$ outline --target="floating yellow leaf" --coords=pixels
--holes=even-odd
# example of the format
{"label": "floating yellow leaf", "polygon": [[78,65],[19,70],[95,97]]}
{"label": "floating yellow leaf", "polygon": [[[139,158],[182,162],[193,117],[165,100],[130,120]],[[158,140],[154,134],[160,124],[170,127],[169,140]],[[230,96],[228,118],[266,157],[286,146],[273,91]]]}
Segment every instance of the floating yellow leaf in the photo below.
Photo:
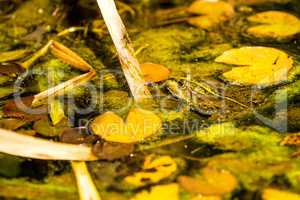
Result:
{"label": "floating yellow leaf", "polygon": [[192,17],[187,20],[188,23],[197,27],[205,29],[210,29],[227,20],[231,18],[234,14],[234,10],[232,6],[228,3],[220,1],[213,2],[211,1],[202,1],[198,0],[193,3],[190,6],[187,11],[192,14],[200,15],[202,16]]}
{"label": "floating yellow leaf", "polygon": [[168,79],[168,78],[170,74],[171,73],[169,69],[164,66],[159,64],[149,63],[145,63],[140,65],[142,72],[144,76],[145,81],[148,82],[159,82]]}
{"label": "floating yellow leaf", "polygon": [[133,143],[141,141],[146,138],[158,132],[162,125],[161,119],[157,115],[151,111],[136,108],[131,110],[128,115],[125,123],[121,117],[112,112],[107,112],[95,118],[91,125],[91,128],[94,133],[95,134],[100,136],[107,141],[123,143]]}
{"label": "floating yellow leaf", "polygon": [[199,195],[197,196],[192,198],[191,200],[221,200],[223,199],[219,196],[207,196]]}
{"label": "floating yellow leaf", "polygon": [[177,165],[175,161],[169,156],[160,156],[156,157],[155,155],[151,155],[146,157],[142,171],[140,172],[135,173],[134,175],[125,177],[125,182],[126,182],[137,187],[146,185],[147,184],[152,183],[156,183],[167,177],[171,176],[177,169]]}
{"label": "floating yellow leaf", "polygon": [[179,177],[179,182],[182,187],[187,191],[191,193],[193,193],[205,195],[221,195],[229,193],[233,191],[238,185],[238,183],[236,179],[230,172],[222,170],[223,171],[221,171],[214,169],[209,168],[205,168],[203,171],[202,176],[196,178],[185,176],[183,176]]}
{"label": "floating yellow leaf", "polygon": [[265,38],[280,39],[284,39],[292,36],[300,32],[300,21],[297,17],[285,12],[277,11],[269,11],[265,12],[262,12],[248,18],[248,21],[255,23],[259,23],[260,25],[253,26],[248,29],[247,28],[247,33],[254,36],[259,37]]}
{"label": "floating yellow leaf", "polygon": [[237,49],[233,49],[226,51],[220,56],[215,59],[216,62],[234,65],[238,65],[240,67],[235,67],[230,71],[224,73],[223,76],[228,80],[235,83],[247,85],[259,85],[264,86],[273,85],[281,82],[287,80],[289,72],[293,66],[293,59],[289,55],[284,52],[274,48],[264,47],[244,47]]}
{"label": "floating yellow leaf", "polygon": [[149,192],[145,190],[137,194],[135,197],[131,198],[131,200],[179,200],[179,187],[178,185],[173,183],[174,184],[162,185],[152,187],[150,192]]}
{"label": "floating yellow leaf", "polygon": [[298,194],[293,193],[286,191],[279,190],[270,188],[263,190],[263,200],[300,200],[300,195]]}

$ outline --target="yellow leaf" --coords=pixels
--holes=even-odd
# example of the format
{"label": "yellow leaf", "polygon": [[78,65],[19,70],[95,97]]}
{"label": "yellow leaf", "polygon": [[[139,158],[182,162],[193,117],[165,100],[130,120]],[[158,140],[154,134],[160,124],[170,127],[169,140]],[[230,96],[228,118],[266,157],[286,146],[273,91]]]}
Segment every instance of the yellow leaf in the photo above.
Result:
{"label": "yellow leaf", "polygon": [[169,69],[164,66],[159,64],[149,63],[145,63],[140,65],[142,72],[144,76],[145,81],[148,82],[158,82],[162,81],[167,80],[170,74],[171,73]]}
{"label": "yellow leaf", "polygon": [[192,14],[200,15],[202,16],[192,17],[187,20],[188,23],[197,27],[205,29],[210,29],[227,20],[231,18],[234,14],[234,10],[232,6],[228,3],[221,1],[211,2],[213,1],[204,1],[198,0],[191,4],[187,10],[188,12]]}
{"label": "yellow leaf", "polygon": [[191,200],[221,200],[223,199],[219,196],[207,196],[199,195],[197,196],[192,198]]}
{"label": "yellow leaf", "polygon": [[59,99],[54,98],[50,103],[50,115],[52,122],[53,125],[57,125],[60,122],[65,118],[67,117],[65,116],[62,103],[59,100]]}
{"label": "yellow leaf", "polygon": [[137,194],[135,197],[131,198],[131,200],[179,200],[179,189],[178,185],[173,183],[173,184],[164,185],[156,186],[152,187],[150,192],[149,192],[145,190]]}
{"label": "yellow leaf", "polygon": [[222,170],[223,171],[221,171],[214,169],[208,168],[204,168],[202,176],[196,178],[185,176],[183,176],[179,177],[179,182],[182,187],[189,192],[204,195],[221,195],[229,193],[233,191],[238,185],[238,183],[236,179],[230,172]]}
{"label": "yellow leaf", "polygon": [[295,193],[292,193],[287,191],[279,190],[270,188],[263,190],[263,200],[300,200],[300,195]]}
{"label": "yellow leaf", "polygon": [[277,84],[288,79],[288,72],[292,69],[293,65],[293,59],[289,55],[284,52],[274,48],[264,47],[243,47],[238,49],[232,49],[225,52],[220,56],[215,59],[216,62],[234,65],[238,65],[240,67],[235,67],[231,70],[223,74],[224,77],[231,82],[246,85],[256,85],[267,86]]}
{"label": "yellow leaf", "polygon": [[91,125],[91,130],[92,128],[93,133],[100,136],[107,141],[113,142],[126,143],[133,143],[141,141],[146,138],[158,132],[162,125],[161,119],[157,115],[151,111],[135,108],[137,109],[132,109],[129,113],[127,117],[126,124],[119,116],[112,112],[107,112],[95,118]]}
{"label": "yellow leaf", "polygon": [[277,11],[269,11],[265,12],[259,13],[253,16],[248,17],[248,21],[255,23],[259,23],[261,25],[258,25],[251,27],[247,29],[247,33],[254,36],[258,37],[267,38],[278,39],[282,39],[290,37],[300,32],[300,20],[295,16],[285,12]]}
{"label": "yellow leaf", "polygon": [[[157,157],[154,155],[149,155],[151,156],[147,156],[144,162],[143,168],[142,171],[135,173],[134,175],[125,177],[125,182],[126,182],[137,187],[143,186],[148,184],[151,183],[156,183],[167,177],[171,176],[177,169],[177,165],[175,161],[169,156],[161,156]],[[150,172],[148,171],[151,170]]]}

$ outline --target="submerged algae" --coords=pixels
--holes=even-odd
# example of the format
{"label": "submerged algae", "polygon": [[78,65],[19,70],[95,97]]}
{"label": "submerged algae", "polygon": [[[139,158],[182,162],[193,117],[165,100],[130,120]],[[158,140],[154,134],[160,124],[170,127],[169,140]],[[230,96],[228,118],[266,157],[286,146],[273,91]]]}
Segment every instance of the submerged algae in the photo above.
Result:
{"label": "submerged algae", "polygon": [[227,49],[229,44],[213,45],[209,48],[198,48],[207,44],[207,38],[205,32],[199,29],[182,25],[175,25],[167,27],[150,29],[141,33],[136,35],[133,39],[135,46],[139,47],[140,46],[146,45],[145,49],[137,55],[138,58],[141,63],[150,62],[164,65],[172,70],[171,76],[183,76],[188,73],[190,73],[194,76],[202,77],[206,76],[213,75],[217,72],[228,68],[227,66],[213,62],[212,58],[217,56]]}

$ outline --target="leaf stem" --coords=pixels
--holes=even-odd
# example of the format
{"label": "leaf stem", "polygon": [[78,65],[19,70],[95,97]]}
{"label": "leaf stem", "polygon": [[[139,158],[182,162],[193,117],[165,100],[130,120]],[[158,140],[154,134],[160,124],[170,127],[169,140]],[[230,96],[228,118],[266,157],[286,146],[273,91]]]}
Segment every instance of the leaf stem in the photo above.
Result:
{"label": "leaf stem", "polygon": [[125,27],[118,12],[114,0],[97,0],[100,9],[104,20],[111,36],[119,56],[120,62],[127,81],[132,94],[135,100],[139,102],[145,99],[153,99],[146,85],[141,72],[140,66],[137,60],[134,55],[134,51],[129,37]]}

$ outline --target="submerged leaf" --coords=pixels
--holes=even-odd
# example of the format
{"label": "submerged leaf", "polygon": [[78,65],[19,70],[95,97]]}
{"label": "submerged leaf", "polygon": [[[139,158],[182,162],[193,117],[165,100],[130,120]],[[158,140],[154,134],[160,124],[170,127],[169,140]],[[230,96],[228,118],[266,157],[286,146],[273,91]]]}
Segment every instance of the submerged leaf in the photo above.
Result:
{"label": "submerged leaf", "polygon": [[14,99],[9,101],[5,104],[3,108],[4,116],[7,117],[13,117],[25,119],[31,121],[35,121],[45,117],[47,113],[47,108],[45,107],[38,108],[33,110],[31,108],[31,104],[33,100],[34,97],[33,96],[29,96],[27,97],[23,97],[18,100],[19,99]]}
{"label": "submerged leaf", "polygon": [[232,192],[238,185],[238,183],[236,179],[230,172],[222,170],[223,171],[221,171],[214,169],[209,168],[205,168],[202,172],[202,176],[196,178],[185,176],[183,176],[179,177],[179,182],[182,187],[189,192],[192,193],[200,194],[205,195],[223,195]]}
{"label": "submerged leaf", "polygon": [[66,118],[59,123],[54,126],[52,126],[51,122],[47,119],[42,119],[38,121],[35,122],[33,126],[33,129],[39,134],[47,137],[51,137],[60,136],[64,130],[65,129],[70,127],[68,120]]}
{"label": "submerged leaf", "polygon": [[168,200],[179,200],[179,186],[176,184],[170,184],[166,185],[161,185],[152,187],[150,192],[146,191],[145,190],[137,194],[135,197],[131,198],[131,200],[157,200],[161,199]]}
{"label": "submerged leaf", "polygon": [[262,199],[265,200],[296,200],[300,200],[300,195],[295,193],[293,193],[286,191],[280,190],[269,188],[263,191]]}
{"label": "submerged leaf", "polygon": [[17,50],[6,52],[0,52],[0,62],[5,62],[17,60],[26,56],[29,52],[28,50],[23,50],[23,49],[21,50]]}
{"label": "submerged leaf", "polygon": [[100,159],[106,160],[110,161],[122,158],[123,157],[127,156],[131,153],[132,153],[134,149],[134,145],[133,144],[129,144],[110,142],[105,142],[102,144],[103,143],[98,143],[93,146],[93,153]]}
{"label": "submerged leaf", "polygon": [[259,13],[258,14],[248,17],[248,21],[255,23],[259,23],[261,25],[258,25],[251,27],[247,29],[247,33],[256,37],[270,38],[275,39],[284,39],[292,36],[300,32],[300,20],[295,16],[285,12],[277,11],[269,11],[265,12]]}
{"label": "submerged leaf", "polygon": [[293,59],[289,55],[282,51],[274,48],[264,47],[259,47],[244,47],[237,49],[233,49],[226,51],[220,56],[215,59],[216,62],[234,65],[238,65],[240,67],[233,67],[231,71],[226,72],[222,75],[229,81],[235,83],[247,85],[258,85],[267,86],[277,84],[283,81],[286,81],[288,77],[288,72],[292,69],[293,65]]}
{"label": "submerged leaf", "polygon": [[15,130],[25,125],[26,123],[27,122],[23,120],[10,118],[11,119],[1,119],[0,122],[0,128],[6,129],[9,130]]}
{"label": "submerged leaf", "polygon": [[78,127],[74,128],[65,128],[60,136],[60,141],[65,143],[76,144],[94,144],[99,138],[95,135],[89,135],[88,133],[88,129],[85,127]]}
{"label": "submerged leaf", "polygon": [[128,183],[131,185],[138,187],[144,186],[148,184],[158,183],[160,181],[172,175],[177,169],[177,165],[174,159],[173,159],[169,156],[160,156],[156,157],[155,155],[151,155],[146,157],[142,171],[138,172],[131,176],[127,176],[124,181]]}
{"label": "submerged leaf", "polygon": [[12,77],[14,77],[21,73],[25,71],[19,64],[13,63],[1,63],[0,66],[0,74],[2,75],[6,75]]}
{"label": "submerged leaf", "polygon": [[149,63],[145,63],[140,65],[142,72],[144,76],[145,81],[148,82],[158,82],[166,80],[169,76],[171,72],[169,69],[164,66],[159,64]]}
{"label": "submerged leaf", "polygon": [[125,123],[121,117],[112,112],[107,112],[95,118],[91,125],[91,130],[92,128],[93,133],[100,136],[107,141],[113,142],[126,143],[133,143],[141,141],[146,138],[158,132],[162,125],[161,119],[157,115],[151,111],[136,108],[131,110],[128,115]]}
{"label": "submerged leaf", "polygon": [[205,1],[197,0],[188,8],[188,12],[192,14],[201,15],[203,16],[192,17],[187,20],[188,23],[197,27],[205,29],[210,29],[231,18],[234,14],[234,8],[228,3],[221,1],[212,2],[210,1]]}

